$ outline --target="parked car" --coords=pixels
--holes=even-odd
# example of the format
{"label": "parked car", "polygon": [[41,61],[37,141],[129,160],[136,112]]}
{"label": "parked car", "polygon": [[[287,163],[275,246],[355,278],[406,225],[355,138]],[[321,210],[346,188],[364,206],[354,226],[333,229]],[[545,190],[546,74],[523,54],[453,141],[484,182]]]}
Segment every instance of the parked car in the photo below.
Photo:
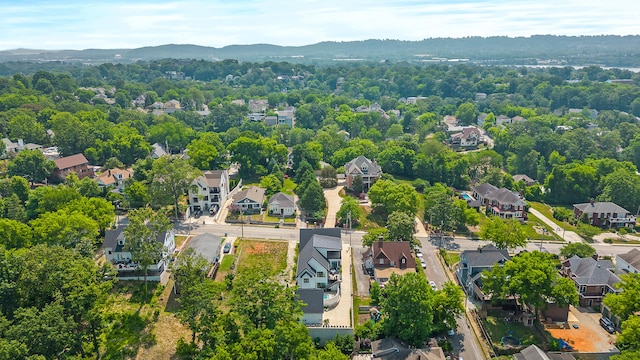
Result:
{"label": "parked car", "polygon": [[223,251],[225,254],[230,253],[231,248],[231,244],[230,243],[226,243],[224,246]]}
{"label": "parked car", "polygon": [[607,318],[601,318],[599,322],[600,324],[607,332],[611,334],[615,332],[615,328],[613,327],[613,323]]}
{"label": "parked car", "polygon": [[424,259],[421,258],[420,263],[421,261],[421,265],[423,269],[426,269],[427,265]]}
{"label": "parked car", "polygon": [[429,281],[429,284],[434,291],[437,291],[438,290],[437,287],[436,283],[433,281]]}
{"label": "parked car", "polygon": [[198,211],[195,211],[193,216],[195,216],[193,217],[197,219],[202,215],[202,211],[201,210],[197,210]]}

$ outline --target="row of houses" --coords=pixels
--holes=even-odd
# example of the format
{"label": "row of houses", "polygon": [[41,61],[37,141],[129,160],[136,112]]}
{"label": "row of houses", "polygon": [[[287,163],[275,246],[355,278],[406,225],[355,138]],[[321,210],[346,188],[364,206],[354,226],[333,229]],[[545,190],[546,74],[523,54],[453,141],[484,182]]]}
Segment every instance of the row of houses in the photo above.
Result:
{"label": "row of houses", "polygon": [[[570,279],[574,282],[579,295],[579,306],[597,307],[602,305],[602,300],[608,293],[617,293],[621,290],[616,286],[620,281],[619,275],[629,273],[640,273],[640,250],[634,248],[627,253],[616,256],[615,265],[610,259],[600,259],[596,256],[585,258],[574,256],[563,261],[559,271],[562,276]],[[482,271],[489,271],[495,266],[501,266],[512,258],[505,249],[498,249],[492,245],[488,245],[474,250],[466,250],[461,253],[460,260],[456,274],[458,281],[468,294],[479,301],[489,301],[490,299],[482,290]]]}

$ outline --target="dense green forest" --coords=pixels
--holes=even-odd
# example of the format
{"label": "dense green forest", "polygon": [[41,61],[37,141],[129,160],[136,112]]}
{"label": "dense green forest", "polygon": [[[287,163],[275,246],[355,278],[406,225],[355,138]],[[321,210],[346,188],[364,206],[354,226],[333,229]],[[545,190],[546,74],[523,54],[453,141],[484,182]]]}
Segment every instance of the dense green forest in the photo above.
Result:
{"label": "dense green forest", "polygon": [[[117,353],[119,333],[127,323],[142,331],[154,312],[129,317],[110,312],[108,270],[93,264],[92,257],[115,218],[115,208],[175,207],[166,214],[182,211],[184,187],[172,192],[163,185],[193,176],[199,171],[239,164],[239,175],[248,182],[260,182],[266,187],[282,179],[285,172],[304,188],[318,190],[305,173],[327,163],[340,171],[346,162],[362,154],[377,161],[386,175],[370,193],[373,203],[388,204],[381,216],[395,218],[403,209],[385,194],[401,190],[410,200],[412,213],[432,221],[437,206],[450,206],[461,219],[451,219],[450,229],[464,226],[470,216],[466,205],[441,194],[464,189],[479,181],[522,191],[528,199],[562,205],[598,199],[616,202],[634,213],[640,205],[640,180],[636,173],[640,162],[640,75],[631,71],[590,66],[578,69],[569,67],[544,69],[520,67],[394,63],[365,63],[318,66],[291,63],[185,60],[162,60],[127,64],[105,64],[94,66],[68,64],[0,63],[0,135],[11,140],[57,147],[62,156],[83,153],[90,162],[105,169],[133,167],[135,174],[122,194],[101,190],[93,180],[68,177],[60,186],[42,186],[53,166],[37,149],[6,155],[0,166],[0,324],[0,358],[82,358]],[[217,284],[194,285],[191,308],[183,307],[182,320],[193,332],[193,341],[204,347],[202,358],[230,358],[249,348],[256,353],[276,343],[294,356],[332,358],[333,346],[317,353],[308,337],[296,337],[298,307],[285,296],[259,287],[246,295],[247,282],[264,279],[242,278],[223,291]],[[493,148],[484,145],[475,151],[461,152],[451,149],[442,118],[454,114],[462,125],[475,124],[480,114],[486,114],[483,127],[493,140]],[[249,322],[260,309],[226,304],[222,313],[218,313],[219,299],[202,307],[198,294],[211,294],[216,300],[225,290],[229,296],[271,296],[287,316],[261,318],[265,324]],[[268,126],[264,122],[248,120],[250,112],[261,111],[266,115],[295,106],[295,126]],[[171,154],[189,154],[189,158],[149,158],[154,142],[164,145]],[[152,112],[157,104],[177,100],[182,108],[174,112]],[[513,182],[512,174],[526,174],[539,182],[531,186]],[[497,126],[495,121],[500,115],[527,119],[510,125]],[[186,355],[198,353],[187,339],[179,346]],[[264,100],[266,109],[251,110],[251,100]],[[200,322],[194,322],[188,311],[195,311]],[[289,150],[294,164],[287,166]],[[191,277],[198,279],[203,275],[197,271]],[[52,334],[44,342],[42,333]]]}

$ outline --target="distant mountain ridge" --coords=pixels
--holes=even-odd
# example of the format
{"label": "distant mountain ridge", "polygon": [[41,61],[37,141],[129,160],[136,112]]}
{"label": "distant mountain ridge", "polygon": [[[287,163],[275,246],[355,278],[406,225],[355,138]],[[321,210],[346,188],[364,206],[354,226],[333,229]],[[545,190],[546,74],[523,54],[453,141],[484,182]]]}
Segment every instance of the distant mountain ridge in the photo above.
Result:
{"label": "distant mountain ridge", "polygon": [[605,35],[599,36],[565,36],[537,35],[529,37],[495,37],[435,38],[416,41],[388,40],[371,40],[340,42],[327,41],[303,46],[282,46],[267,44],[231,45],[220,48],[185,44],[171,44],[130,49],[41,50],[21,49],[0,51],[0,62],[19,61],[55,61],[97,63],[112,62],[130,62],[168,58],[213,60],[234,59],[241,61],[267,61],[330,62],[346,60],[435,62],[450,61],[467,61],[494,64],[533,65],[537,64],[623,66],[629,67],[640,66],[640,35],[626,36]]}

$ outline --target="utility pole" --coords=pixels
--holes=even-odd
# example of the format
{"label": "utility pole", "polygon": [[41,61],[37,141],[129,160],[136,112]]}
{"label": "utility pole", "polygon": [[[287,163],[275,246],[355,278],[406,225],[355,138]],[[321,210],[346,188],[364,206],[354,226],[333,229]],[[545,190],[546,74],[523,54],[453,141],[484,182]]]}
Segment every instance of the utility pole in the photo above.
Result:
{"label": "utility pole", "polygon": [[243,211],[242,207],[240,207],[240,211],[241,227],[241,239],[243,239],[244,235],[244,222]]}
{"label": "utility pole", "polygon": [[351,211],[348,212],[349,230],[350,240],[349,242],[351,251],[352,253],[352,224]]}

